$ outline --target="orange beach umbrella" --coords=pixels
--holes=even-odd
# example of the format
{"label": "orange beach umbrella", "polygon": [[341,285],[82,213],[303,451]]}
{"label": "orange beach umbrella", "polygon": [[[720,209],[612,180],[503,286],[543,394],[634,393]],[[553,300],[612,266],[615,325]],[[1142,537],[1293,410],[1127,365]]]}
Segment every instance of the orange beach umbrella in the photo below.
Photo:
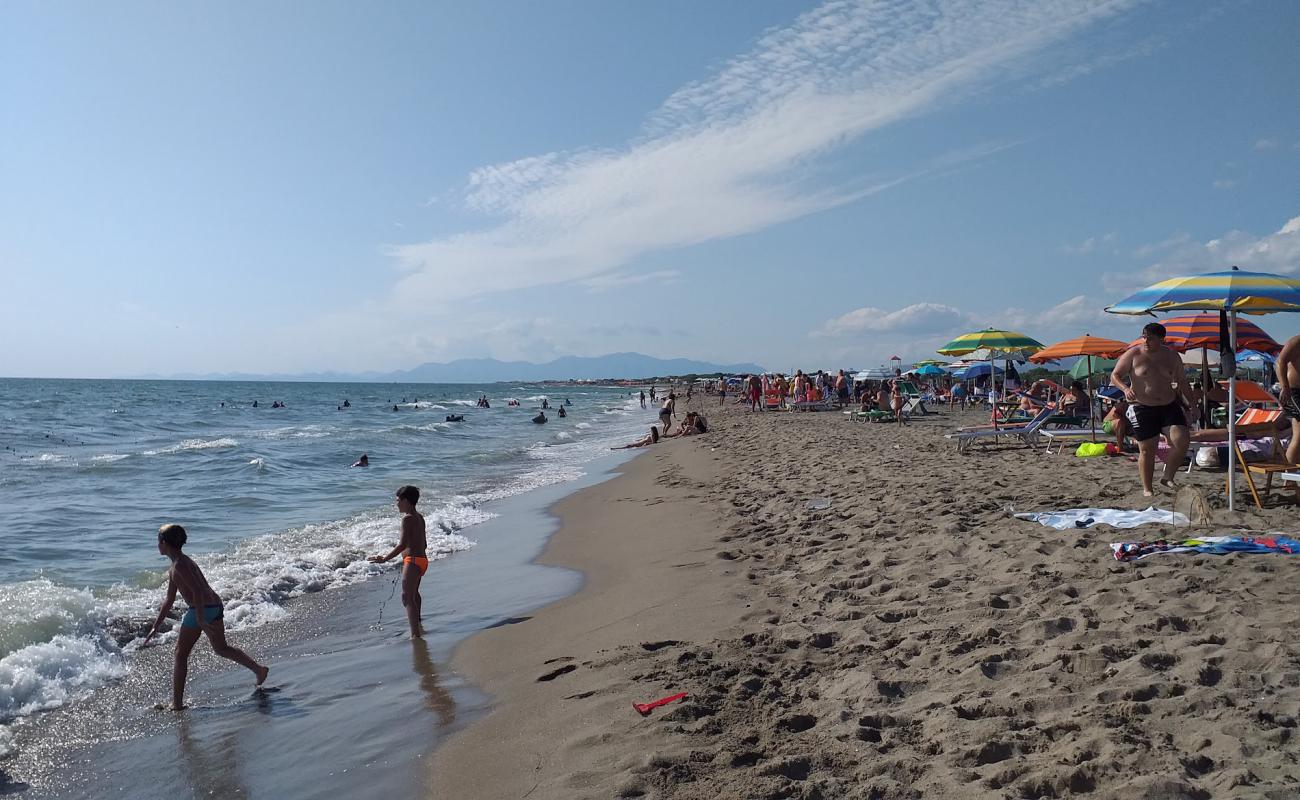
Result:
{"label": "orange beach umbrella", "polygon": [[1128,349],[1129,345],[1122,341],[1093,336],[1086,334],[1081,337],[1053,344],[1030,356],[1030,362],[1043,363],[1069,357],[1087,357],[1088,361],[1088,399],[1089,417],[1093,442],[1096,440],[1095,416],[1093,412],[1091,385],[1092,357],[1116,358]]}

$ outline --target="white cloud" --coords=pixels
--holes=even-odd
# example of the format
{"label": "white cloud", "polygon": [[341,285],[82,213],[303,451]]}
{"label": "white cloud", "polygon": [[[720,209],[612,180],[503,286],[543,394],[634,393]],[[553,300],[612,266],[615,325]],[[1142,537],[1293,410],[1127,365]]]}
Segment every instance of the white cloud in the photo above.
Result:
{"label": "white cloud", "polygon": [[660,284],[675,282],[680,278],[682,273],[677,270],[660,270],[647,273],[609,273],[582,279],[580,283],[593,291],[602,291],[632,285],[651,282]]}
{"label": "white cloud", "polygon": [[1077,244],[1072,245],[1068,244],[1061,247],[1062,251],[1068,254],[1075,255],[1084,255],[1089,254],[1105,246],[1113,244],[1116,239],[1116,235],[1113,231],[1100,236],[1092,236]]}
{"label": "white cloud", "polygon": [[1236,265],[1248,270],[1286,274],[1300,273],[1300,215],[1290,219],[1276,232],[1260,236],[1237,230],[1230,231],[1214,239],[1202,243],[1185,236],[1174,237],[1152,251],[1139,250],[1135,255],[1142,257],[1162,252],[1160,260],[1142,269],[1119,273],[1103,273],[1102,285],[1108,292],[1117,294],[1116,301],[1136,290],[1164,279],[1181,275],[1221,271]]}
{"label": "white cloud", "polygon": [[812,332],[812,336],[838,336],[861,333],[877,333],[924,334],[951,330],[966,320],[966,315],[958,309],[944,304],[923,302],[892,311],[869,307],[856,309],[829,321],[821,328]]}
{"label": "white cloud", "polygon": [[1235,188],[1238,183],[1232,179],[1220,179],[1213,181],[1213,186],[1214,188],[1223,190]]}
{"label": "white cloud", "polygon": [[1261,138],[1256,141],[1253,148],[1257,151],[1267,151],[1276,150],[1280,144],[1279,140],[1275,138]]}
{"label": "white cloud", "polygon": [[643,137],[620,147],[543,154],[478,169],[469,176],[466,203],[472,208],[501,218],[491,227],[390,249],[408,273],[399,283],[396,294],[415,306],[496,291],[590,278],[617,268],[643,253],[748,233],[850,201],[916,176],[877,181],[863,189],[815,188],[806,184],[810,163],[853,138],[961,99],[964,94],[1004,82],[1032,55],[1134,5],[1138,0],[953,1],[940,6],[921,0],[833,0],[762,37],[752,51],[727,63],[713,76],[678,90],[650,118]]}

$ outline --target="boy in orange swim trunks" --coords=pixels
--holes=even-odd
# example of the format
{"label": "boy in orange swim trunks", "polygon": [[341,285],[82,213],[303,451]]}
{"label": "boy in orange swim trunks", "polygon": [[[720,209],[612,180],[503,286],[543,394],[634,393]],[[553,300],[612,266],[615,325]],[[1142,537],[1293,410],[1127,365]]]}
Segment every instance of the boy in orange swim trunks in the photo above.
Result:
{"label": "boy in orange swim trunks", "polygon": [[415,509],[421,494],[416,486],[406,485],[396,491],[397,506],[402,515],[400,541],[392,551],[382,556],[373,556],[368,560],[374,563],[383,563],[403,553],[402,590],[402,601],[407,613],[412,639],[423,638],[420,622],[421,597],[419,591],[420,582],[428,567],[425,518]]}

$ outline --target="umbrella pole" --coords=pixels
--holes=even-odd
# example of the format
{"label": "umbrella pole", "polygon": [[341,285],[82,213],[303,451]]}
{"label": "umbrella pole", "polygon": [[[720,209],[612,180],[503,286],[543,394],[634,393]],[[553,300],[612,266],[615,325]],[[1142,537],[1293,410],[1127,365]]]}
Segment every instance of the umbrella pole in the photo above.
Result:
{"label": "umbrella pole", "polygon": [[[1228,389],[1229,387],[1228,408],[1229,471],[1228,478],[1228,511],[1234,511],[1236,460],[1236,452],[1235,375],[1235,369],[1229,373]],[[1231,354],[1235,358],[1237,340],[1235,307],[1229,313],[1229,327]],[[1245,466],[1243,462],[1243,471]]]}
{"label": "umbrella pole", "polygon": [[1088,370],[1087,381],[1087,396],[1090,426],[1091,428],[1091,441],[1096,444],[1096,430],[1095,417],[1093,407],[1093,399],[1091,387],[1092,362],[1090,354],[1087,357]]}
{"label": "umbrella pole", "polygon": [[989,358],[990,374],[990,393],[993,400],[992,406],[993,406],[992,416],[995,430],[999,428],[999,406],[998,402],[999,396],[997,391],[996,376],[994,369],[994,361],[991,349]]}
{"label": "umbrella pole", "polygon": [[1211,427],[1210,397],[1209,398],[1210,375],[1208,365],[1208,347],[1202,347],[1202,382],[1203,390],[1201,402],[1202,425],[1206,428]]}

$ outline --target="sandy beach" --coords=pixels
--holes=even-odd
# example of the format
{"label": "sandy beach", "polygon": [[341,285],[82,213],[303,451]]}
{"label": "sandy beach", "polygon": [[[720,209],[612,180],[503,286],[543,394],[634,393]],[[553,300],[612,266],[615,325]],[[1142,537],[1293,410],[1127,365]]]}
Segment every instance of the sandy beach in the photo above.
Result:
{"label": "sandy beach", "polygon": [[[1198,470],[1179,479],[1203,490],[1213,508],[1214,524],[1194,529],[1151,525],[1124,532],[1107,527],[1057,531],[1009,514],[1083,507],[1145,508],[1134,465],[1127,457],[1083,459],[1010,445],[959,456],[944,434],[985,415],[945,411],[907,425],[853,423],[839,413],[752,414],[697,402],[710,413],[710,434],[658,444],[626,466],[622,476],[567,498],[555,508],[563,523],[541,560],[583,571],[586,583],[576,595],[467,640],[453,655],[454,671],[492,695],[491,712],[440,746],[429,765],[430,796],[474,798],[1042,798],[1289,798],[1299,796],[1300,647],[1292,634],[1300,620],[1300,559],[1275,555],[1160,555],[1128,564],[1113,559],[1109,542],[1255,531],[1294,531],[1294,506],[1229,513],[1222,509],[1223,472]],[[641,716],[631,706],[679,692],[689,698]]]}

